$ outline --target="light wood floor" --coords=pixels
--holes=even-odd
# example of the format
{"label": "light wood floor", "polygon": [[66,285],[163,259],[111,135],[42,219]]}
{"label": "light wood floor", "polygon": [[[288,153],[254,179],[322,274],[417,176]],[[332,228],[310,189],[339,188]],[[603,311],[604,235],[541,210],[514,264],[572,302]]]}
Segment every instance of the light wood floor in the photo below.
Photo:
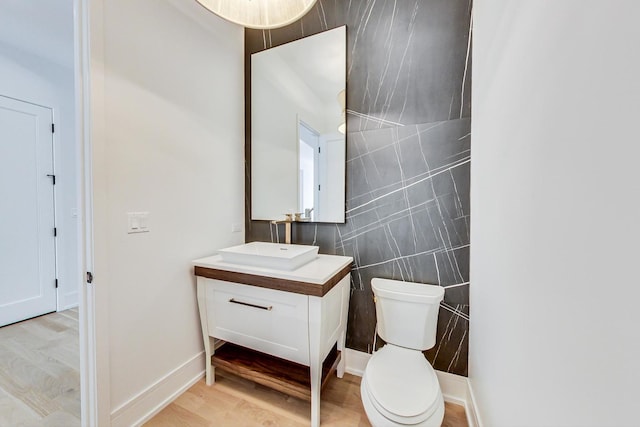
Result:
{"label": "light wood floor", "polygon": [[0,328],[0,426],[40,426],[73,427],[80,426],[80,391],[78,313],[77,309],[61,311]]}
{"label": "light wood floor", "polygon": [[[184,393],[147,423],[146,427],[170,427],[241,426],[245,427],[256,426],[309,426],[310,403],[292,397],[218,370],[216,374],[216,383],[209,387],[201,380]],[[360,400],[360,378],[346,373],[343,379],[332,378],[322,392],[321,409],[321,426],[370,426]],[[443,427],[468,427],[463,407],[446,403]]]}

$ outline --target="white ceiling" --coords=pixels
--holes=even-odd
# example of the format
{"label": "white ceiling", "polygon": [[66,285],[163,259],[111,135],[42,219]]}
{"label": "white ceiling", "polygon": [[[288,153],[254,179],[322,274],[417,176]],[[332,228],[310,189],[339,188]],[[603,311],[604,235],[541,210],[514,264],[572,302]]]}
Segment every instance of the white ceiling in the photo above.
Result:
{"label": "white ceiling", "polygon": [[73,0],[0,0],[0,43],[4,47],[16,48],[48,60],[65,67],[73,67],[73,44],[74,40],[73,27]]}

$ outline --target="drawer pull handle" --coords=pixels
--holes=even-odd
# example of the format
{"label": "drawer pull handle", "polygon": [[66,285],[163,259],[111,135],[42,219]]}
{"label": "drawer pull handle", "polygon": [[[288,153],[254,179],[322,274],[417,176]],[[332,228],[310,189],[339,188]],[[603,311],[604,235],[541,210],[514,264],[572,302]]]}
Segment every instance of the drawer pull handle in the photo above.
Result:
{"label": "drawer pull handle", "polygon": [[236,299],[232,298],[228,301],[231,303],[247,306],[261,309],[269,311],[271,311],[273,307],[271,306],[263,306],[249,303],[235,300]]}

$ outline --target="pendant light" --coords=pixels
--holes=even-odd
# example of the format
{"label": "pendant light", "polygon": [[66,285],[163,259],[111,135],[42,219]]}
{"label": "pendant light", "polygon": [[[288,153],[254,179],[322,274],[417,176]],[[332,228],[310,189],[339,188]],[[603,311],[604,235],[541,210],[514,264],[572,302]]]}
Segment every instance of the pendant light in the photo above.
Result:
{"label": "pendant light", "polygon": [[306,14],[313,6],[317,0],[196,0],[203,6],[215,14],[229,21],[248,28],[257,29],[272,29],[281,27],[294,22]]}

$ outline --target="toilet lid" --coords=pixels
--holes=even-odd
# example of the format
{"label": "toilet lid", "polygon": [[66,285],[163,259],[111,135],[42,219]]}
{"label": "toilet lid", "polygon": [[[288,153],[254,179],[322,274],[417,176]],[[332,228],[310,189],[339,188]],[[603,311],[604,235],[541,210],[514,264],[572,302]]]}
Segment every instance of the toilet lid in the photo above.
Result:
{"label": "toilet lid", "polygon": [[406,423],[409,418],[412,423],[418,423],[428,418],[438,407],[442,400],[439,384],[434,370],[420,351],[407,349],[387,344],[373,355],[369,361],[365,370],[365,378],[371,401],[378,411],[391,420]]}

